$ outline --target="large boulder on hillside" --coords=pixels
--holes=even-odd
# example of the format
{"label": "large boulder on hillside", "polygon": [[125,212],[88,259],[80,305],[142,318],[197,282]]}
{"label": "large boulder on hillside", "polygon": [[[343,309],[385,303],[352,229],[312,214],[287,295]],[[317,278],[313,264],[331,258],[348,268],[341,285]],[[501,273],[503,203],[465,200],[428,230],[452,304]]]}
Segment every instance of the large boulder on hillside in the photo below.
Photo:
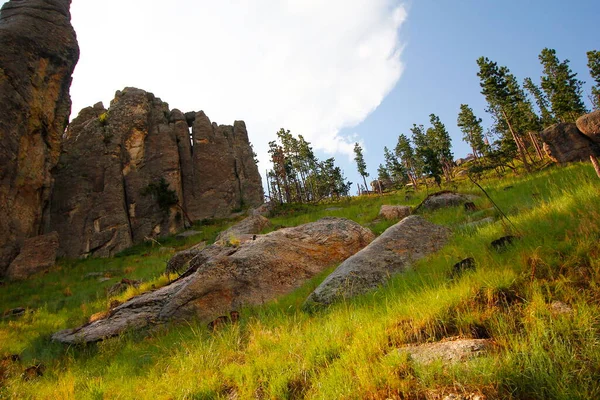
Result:
{"label": "large boulder on hillside", "polygon": [[423,208],[429,210],[435,210],[444,208],[460,206],[477,198],[476,196],[463,194],[447,191],[441,191],[443,192],[434,193],[428,196],[417,208]]}
{"label": "large boulder on hillside", "polygon": [[59,238],[57,232],[52,233],[31,238],[25,240],[20,253],[10,265],[6,273],[7,277],[12,280],[23,280],[39,272],[46,270],[54,265],[56,260],[59,243]]}
{"label": "large boulder on hillside", "polygon": [[577,119],[576,124],[579,131],[588,137],[596,143],[600,143],[600,109],[593,112],[585,115],[584,115]]}
{"label": "large boulder on hillside", "polygon": [[72,74],[79,57],[79,50],[74,30],[70,22],[70,0],[12,0],[4,3],[0,12],[0,267],[0,277],[18,253],[25,239],[42,233],[52,185],[51,171],[59,161],[61,137],[68,122],[71,109],[70,89]]}
{"label": "large boulder on hillside", "polygon": [[330,275],[324,280],[306,300],[305,307],[310,308],[315,306],[328,305],[339,299],[352,297],[370,291],[383,284],[392,276],[405,271],[411,267],[412,263],[442,248],[448,240],[450,233],[449,229],[429,222],[422,217],[413,215],[406,218],[388,229],[369,245],[345,261]]}
{"label": "large boulder on hillside", "polygon": [[56,333],[52,339],[65,343],[94,342],[120,333],[127,329],[135,329],[171,320],[184,320],[192,318],[207,322],[247,305],[258,305],[289,293],[325,269],[351,256],[372,241],[374,237],[371,231],[352,221],[339,218],[325,218],[316,222],[293,228],[282,229],[256,238],[237,247],[209,246],[190,262],[190,269],[177,280],[165,287],[136,297],[113,309],[107,317],[75,329]]}
{"label": "large boulder on hillside", "polygon": [[542,132],[541,137],[544,143],[543,147],[549,157],[554,161],[561,164],[571,162],[589,160],[590,155],[600,156],[600,147],[589,138],[581,133],[575,124],[571,123],[559,123],[547,128]]}
{"label": "large boulder on hillside", "polygon": [[216,242],[225,243],[233,241],[239,241],[244,236],[257,234],[270,225],[270,222],[267,218],[260,215],[253,215],[248,217],[222,232],[217,236]]}
{"label": "large boulder on hillside", "polygon": [[410,215],[411,215],[412,210],[410,206],[392,205],[382,205],[378,216],[387,220],[400,220]]}
{"label": "large boulder on hillside", "polygon": [[[152,94],[138,88],[127,88],[117,92],[108,110],[101,103],[83,110],[69,126],[63,141],[63,150],[55,174],[56,182],[52,198],[49,228],[58,231],[61,238],[61,255],[72,257],[107,257],[147,239],[173,234],[185,227],[186,222],[218,217],[225,217],[245,206],[257,206],[263,203],[263,190],[244,123],[237,120],[233,126],[219,126],[210,122],[203,112],[195,113],[191,132],[187,116],[177,109],[170,110],[169,105]],[[218,185],[205,177],[211,174],[218,176]],[[218,151],[218,157],[204,153]],[[219,146],[208,146],[214,142],[218,142]]]}

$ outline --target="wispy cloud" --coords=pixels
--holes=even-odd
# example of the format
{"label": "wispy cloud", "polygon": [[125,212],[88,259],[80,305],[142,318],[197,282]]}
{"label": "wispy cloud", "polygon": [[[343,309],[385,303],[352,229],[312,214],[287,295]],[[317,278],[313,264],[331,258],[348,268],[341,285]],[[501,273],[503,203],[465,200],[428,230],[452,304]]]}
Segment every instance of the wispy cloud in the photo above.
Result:
{"label": "wispy cloud", "polygon": [[207,1],[175,0],[168,2],[153,0],[106,0],[102,2],[74,0],[72,4],[73,22],[78,33],[81,49],[81,59],[75,73],[72,91],[74,112],[99,100],[109,101],[116,90],[128,86],[135,86],[152,92],[184,111],[203,109],[211,119],[221,123],[232,123],[234,119],[244,119],[248,125],[250,136],[262,159],[266,159],[266,143],[275,137],[275,132],[282,127],[303,135],[318,149],[334,154],[351,154],[356,137],[344,137],[339,133],[342,128],[355,126],[376,108],[400,78],[403,68],[401,60],[402,43],[398,31],[407,16],[403,4],[390,0],[236,0]]}

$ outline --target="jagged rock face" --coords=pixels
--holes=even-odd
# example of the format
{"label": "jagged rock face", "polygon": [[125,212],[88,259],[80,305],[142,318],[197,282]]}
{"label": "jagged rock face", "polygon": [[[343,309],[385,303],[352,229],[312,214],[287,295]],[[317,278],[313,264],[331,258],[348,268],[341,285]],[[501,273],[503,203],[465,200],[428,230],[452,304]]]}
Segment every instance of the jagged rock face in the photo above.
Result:
{"label": "jagged rock face", "polygon": [[195,116],[192,133],[193,146],[192,159],[193,177],[194,181],[190,184],[184,185],[187,211],[191,219],[200,220],[207,218],[224,217],[230,214],[232,210],[238,210],[248,205],[257,206],[263,203],[262,182],[254,161],[252,148],[248,145],[249,141],[245,123],[241,121],[235,121],[233,126],[219,126],[208,119],[204,112],[200,111]]}
{"label": "jagged rock face", "polygon": [[581,133],[575,124],[571,123],[559,123],[547,128],[542,132],[541,136],[544,143],[543,147],[549,157],[554,161],[558,163],[564,163],[589,160],[590,155],[600,156],[600,145],[594,142],[587,136]]}
{"label": "jagged rock face", "polygon": [[[69,127],[63,143],[63,150],[56,172],[56,182],[52,200],[50,229],[58,231],[61,237],[61,254],[69,257],[90,256],[107,257],[146,239],[174,233],[183,228],[187,219],[197,220],[228,215],[242,204],[242,199],[250,205],[262,204],[263,193],[257,168],[254,162],[236,176],[235,165],[243,156],[243,151],[251,151],[247,136],[237,135],[242,139],[230,141],[223,135],[218,150],[191,144],[187,117],[178,110],[170,111],[168,105],[152,94],[136,88],[127,88],[117,93],[108,111],[101,104],[84,109]],[[165,180],[177,203],[161,205],[157,193],[148,193],[148,187],[161,183],[161,178]],[[238,189],[247,184],[237,176],[252,176],[254,172],[259,182],[249,197]],[[201,111],[196,116],[195,127],[202,118],[212,130],[210,122]],[[219,158],[203,154],[208,151],[218,151],[226,155]],[[209,189],[206,181],[214,182],[213,175],[219,178],[219,185]],[[234,127],[220,126],[216,131],[235,131]]]}
{"label": "jagged rock face", "polygon": [[288,228],[257,236],[256,240],[249,241],[236,248],[213,245],[201,250],[190,262],[188,271],[173,283],[157,290],[133,298],[111,310],[107,317],[75,329],[62,331],[53,335],[53,339],[65,343],[93,342],[117,335],[127,329],[135,329],[171,320],[186,320],[192,318],[207,322],[248,305],[258,305],[291,292],[328,267],[345,259],[358,251],[374,239],[371,231],[350,220],[338,218],[325,218],[315,222],[292,228]]}
{"label": "jagged rock face", "polygon": [[0,276],[18,253],[24,239],[37,235],[42,232],[44,210],[47,206],[52,185],[51,169],[56,165],[60,152],[60,139],[68,122],[71,105],[69,93],[73,70],[78,60],[79,52],[75,33],[70,23],[69,0],[12,0],[3,5],[0,15],[0,247]]}

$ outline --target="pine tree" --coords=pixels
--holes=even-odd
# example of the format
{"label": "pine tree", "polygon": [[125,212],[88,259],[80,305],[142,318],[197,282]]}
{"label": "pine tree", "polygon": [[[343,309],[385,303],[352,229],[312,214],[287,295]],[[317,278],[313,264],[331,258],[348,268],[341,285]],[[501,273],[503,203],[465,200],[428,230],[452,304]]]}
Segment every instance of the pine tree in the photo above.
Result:
{"label": "pine tree", "polygon": [[548,100],[541,88],[534,83],[531,78],[527,77],[524,81],[524,88],[532,95],[541,114],[541,122],[544,128],[554,124],[556,122],[552,114],[549,109],[550,105]]}
{"label": "pine tree", "polygon": [[543,67],[543,75],[541,79],[541,86],[548,98],[552,107],[552,111],[556,119],[562,122],[574,122],[581,115],[587,112],[582,99],[582,88],[583,82],[576,78],[577,74],[572,72],[569,66],[569,60],[560,61],[556,55],[555,49],[544,48],[538,57]]}
{"label": "pine tree", "polygon": [[410,140],[406,135],[402,134],[399,136],[395,151],[396,156],[400,159],[406,170],[408,177],[416,190],[418,189],[418,180],[421,174],[421,168],[420,164],[415,155],[413,147],[412,148]]}
{"label": "pine tree", "polygon": [[365,190],[369,191],[368,190],[368,185],[367,187],[366,177],[369,177],[369,173],[366,171],[367,167],[366,163],[364,159],[362,147],[358,144],[360,143],[355,143],[354,149],[355,157],[354,159],[357,164],[357,169],[359,173],[362,177],[364,181],[365,186]]}
{"label": "pine tree", "polygon": [[436,114],[430,114],[430,122],[432,125],[428,146],[432,149],[438,159],[447,182],[451,182],[453,161],[453,154],[451,150],[452,145],[451,138],[445,126]]}
{"label": "pine tree", "polygon": [[484,141],[482,124],[481,126],[482,119],[475,116],[473,110],[466,104],[461,104],[457,122],[457,124],[463,133],[463,141],[469,144],[473,152],[474,158],[479,158],[485,154],[486,145]]}
{"label": "pine tree", "polygon": [[423,173],[433,178],[437,185],[441,186],[441,176],[443,173],[443,167],[438,153],[432,145],[437,139],[437,134],[434,128],[429,128],[426,132],[423,125],[412,124],[414,125],[411,129],[412,135],[412,141],[414,144],[416,160],[421,164]]}
{"label": "pine tree", "polygon": [[406,170],[396,156],[386,147],[384,147],[384,151],[385,167],[388,174],[396,186],[399,186],[405,183],[407,174]]}
{"label": "pine tree", "polygon": [[391,177],[389,171],[388,173],[388,169],[382,164],[379,164],[377,171],[378,173],[378,180],[380,181],[387,182],[391,181]]}
{"label": "pine tree", "polygon": [[477,75],[480,79],[481,92],[485,97],[489,105],[487,110],[492,116],[496,123],[495,131],[510,134],[514,142],[520,158],[527,171],[531,171],[526,155],[526,147],[523,140],[522,133],[517,130],[517,126],[521,112],[519,110],[522,100],[519,95],[515,90],[514,83],[517,82],[506,67],[500,67],[494,62],[484,57],[480,57],[477,61],[480,70]]}
{"label": "pine tree", "polygon": [[592,91],[591,100],[593,104],[595,109],[600,110],[600,51],[596,50],[587,52],[588,61],[588,65],[590,72],[591,77],[595,80],[596,85],[592,87]]}

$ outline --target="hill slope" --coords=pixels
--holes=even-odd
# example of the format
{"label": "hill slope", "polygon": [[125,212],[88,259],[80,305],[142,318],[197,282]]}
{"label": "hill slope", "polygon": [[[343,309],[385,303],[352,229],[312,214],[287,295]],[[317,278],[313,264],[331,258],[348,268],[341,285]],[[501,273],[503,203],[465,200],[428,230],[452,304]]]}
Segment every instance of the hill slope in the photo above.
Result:
{"label": "hill slope", "polygon": [[[240,323],[212,331],[199,324],[168,326],[145,332],[134,332],[87,347],[64,347],[49,341],[50,333],[85,322],[94,313],[106,310],[110,301],[121,300],[169,281],[162,274],[165,262],[175,250],[204,239],[210,241],[231,222],[223,221],[197,228],[203,232],[189,239],[167,239],[161,246],[141,245],[113,259],[64,260],[51,272],[26,282],[5,284],[0,290],[2,309],[27,308],[24,317],[4,317],[0,323],[0,357],[18,355],[21,361],[0,361],[0,398],[90,398],[94,399],[187,398],[191,399],[302,398],[389,398],[440,399],[451,393],[493,398],[562,399],[600,397],[600,354],[598,347],[600,224],[600,182],[589,165],[578,164],[522,176],[481,181],[483,187],[514,224],[498,222],[477,228],[466,226],[466,222],[498,214],[484,195],[474,202],[480,211],[470,214],[461,207],[421,213],[428,220],[453,228],[452,242],[437,254],[415,264],[411,272],[396,277],[383,289],[311,314],[301,311],[303,301],[325,276],[318,277],[293,294],[265,306],[243,310]],[[293,226],[333,215],[354,219],[379,234],[394,223],[376,220],[380,204],[418,204],[426,193],[408,195],[400,192],[380,197],[355,198],[335,205],[286,207],[270,221],[276,226]],[[439,361],[428,364],[419,363],[400,350],[407,345],[433,342],[454,337],[491,339],[492,347],[484,356],[454,364]],[[110,298],[105,290],[123,278],[145,280],[141,287]],[[467,257],[475,258],[476,270],[451,278],[452,265]],[[521,237],[499,254],[489,245],[492,241],[508,234]],[[458,185],[460,191],[481,195],[477,188],[465,182]],[[23,374],[26,367],[41,364],[40,377],[34,368]]]}

